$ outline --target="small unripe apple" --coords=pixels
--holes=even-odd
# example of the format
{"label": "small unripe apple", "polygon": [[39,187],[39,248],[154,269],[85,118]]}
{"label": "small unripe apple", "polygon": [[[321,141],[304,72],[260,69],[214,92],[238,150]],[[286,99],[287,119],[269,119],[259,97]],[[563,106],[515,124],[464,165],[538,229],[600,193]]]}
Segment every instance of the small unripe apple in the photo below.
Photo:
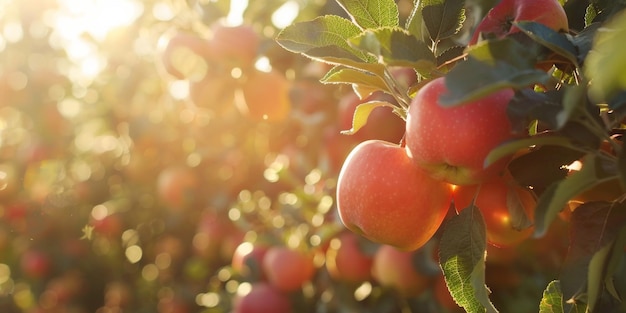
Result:
{"label": "small unripe apple", "polygon": [[357,145],[346,158],[339,175],[337,189],[337,203],[340,218],[347,228],[375,242],[391,245],[404,250],[414,250],[425,244],[434,234],[441,224],[448,210],[452,191],[449,184],[434,179],[410,160],[404,148],[398,145],[378,140],[370,140]]}
{"label": "small unripe apple", "polygon": [[477,100],[451,107],[444,107],[439,100],[440,96],[448,92],[445,82],[445,77],[440,77],[429,82],[419,90],[410,104],[406,126],[406,148],[412,160],[419,166],[425,169],[436,179],[443,180],[456,185],[472,185],[491,178],[503,171],[510,158],[502,158],[485,169],[484,164],[485,158],[492,149],[508,140],[520,137],[513,130],[507,114],[508,103],[512,98],[514,93],[512,89],[504,89]]}

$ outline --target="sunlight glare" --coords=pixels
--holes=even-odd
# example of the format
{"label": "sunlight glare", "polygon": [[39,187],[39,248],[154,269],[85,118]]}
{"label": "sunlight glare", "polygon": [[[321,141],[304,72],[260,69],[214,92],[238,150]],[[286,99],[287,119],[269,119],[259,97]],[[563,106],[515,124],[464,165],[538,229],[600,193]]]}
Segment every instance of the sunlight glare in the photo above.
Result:
{"label": "sunlight glare", "polygon": [[230,26],[235,26],[243,24],[243,14],[248,5],[248,0],[232,0],[230,4],[230,8],[228,16],[226,18],[226,24]]}
{"label": "sunlight glare", "polygon": [[271,17],[272,23],[276,28],[282,29],[292,24],[295,19],[298,15],[300,8],[299,4],[295,1],[287,1],[274,12]]}
{"label": "sunlight glare", "polygon": [[59,0],[60,6],[65,13],[72,21],[75,27],[89,34],[98,40],[103,40],[110,31],[117,27],[129,25],[139,17],[143,10],[143,5],[139,2],[132,0]]}

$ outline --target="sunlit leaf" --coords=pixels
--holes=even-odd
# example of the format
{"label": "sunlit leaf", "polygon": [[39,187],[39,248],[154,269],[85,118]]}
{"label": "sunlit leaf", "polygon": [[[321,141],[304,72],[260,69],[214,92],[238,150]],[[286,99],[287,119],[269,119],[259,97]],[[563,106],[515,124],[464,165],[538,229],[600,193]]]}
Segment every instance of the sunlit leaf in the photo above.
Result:
{"label": "sunlit leaf", "polygon": [[419,0],[413,0],[413,7],[406,21],[405,28],[413,36],[417,38],[423,40],[427,40],[423,35],[428,31],[424,29],[425,27],[423,21],[422,13],[421,9],[419,5]]}
{"label": "sunlit leaf", "polygon": [[394,0],[336,0],[350,16],[355,24],[359,25],[362,29],[371,29],[381,27],[394,27],[399,25],[399,14],[397,6]]}
{"label": "sunlit leaf", "polygon": [[351,68],[343,67],[335,67],[328,72],[320,81],[326,84],[349,84],[356,85],[359,90],[371,90],[367,95],[358,95],[362,98],[366,97],[374,91],[381,90],[389,93],[390,91],[382,78],[372,73]]}
{"label": "sunlit leaf", "polygon": [[412,36],[404,30],[396,27],[397,28],[382,28],[366,31],[361,35],[349,40],[352,44],[370,53],[380,59],[389,66],[395,66],[412,67],[418,72],[427,74],[436,67],[436,58],[425,43]]}
{"label": "sunlit leaf", "polygon": [[596,17],[598,13],[594,5],[595,4],[590,3],[586,8],[584,17],[585,25],[586,26],[590,25],[594,20]]}
{"label": "sunlit leaf", "polygon": [[355,133],[362,128],[366,124],[371,112],[375,109],[379,107],[389,107],[393,109],[397,108],[393,104],[383,101],[371,101],[360,104],[356,107],[353,118],[352,124],[352,128],[349,130],[344,130],[341,132],[342,134],[351,135]]}
{"label": "sunlit leaf", "polygon": [[543,296],[540,303],[539,309],[539,313],[564,313],[562,305],[562,295],[559,281],[555,280],[550,282],[544,291]]}
{"label": "sunlit leaf", "polygon": [[497,312],[488,298],[489,291],[485,285],[484,269],[485,265],[486,233],[483,217],[477,207],[472,206],[462,210],[458,215],[449,219],[445,225],[440,243],[439,253],[440,263],[443,270],[446,282],[455,301],[468,312]]}
{"label": "sunlit leaf", "polygon": [[367,54],[352,47],[348,44],[348,39],[360,34],[361,30],[349,20],[338,16],[330,15],[322,16],[310,21],[302,22],[291,25],[281,31],[276,38],[276,41],[284,48],[289,51],[302,54],[308,57],[318,60],[334,64],[344,64],[348,66],[359,67],[369,67],[358,63],[375,63],[376,59]]}

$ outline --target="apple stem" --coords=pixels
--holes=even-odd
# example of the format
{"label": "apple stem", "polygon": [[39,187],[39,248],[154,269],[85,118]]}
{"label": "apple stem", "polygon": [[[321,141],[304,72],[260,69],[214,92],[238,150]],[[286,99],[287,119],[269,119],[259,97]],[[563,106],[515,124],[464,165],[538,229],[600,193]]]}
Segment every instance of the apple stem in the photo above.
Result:
{"label": "apple stem", "polygon": [[[384,81],[387,86],[391,92],[391,95],[395,98],[398,103],[404,110],[404,111],[408,110],[409,105],[411,100],[406,91],[401,91],[398,84],[389,71],[387,67],[385,67],[384,72]],[[400,116],[404,119],[406,119],[406,116]]]}

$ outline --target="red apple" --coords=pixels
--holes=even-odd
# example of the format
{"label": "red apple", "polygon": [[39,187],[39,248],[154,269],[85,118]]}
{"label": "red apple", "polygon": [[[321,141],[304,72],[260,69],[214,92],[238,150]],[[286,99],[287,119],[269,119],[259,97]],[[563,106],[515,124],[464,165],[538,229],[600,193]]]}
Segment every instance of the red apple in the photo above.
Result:
{"label": "red apple", "polygon": [[337,204],[340,218],[347,228],[375,242],[388,244],[404,250],[415,250],[427,242],[440,226],[448,210],[451,197],[451,188],[449,184],[432,179],[428,173],[413,164],[401,146],[378,140],[364,141],[354,148],[346,159],[338,177],[337,194]]}
{"label": "red apple", "polygon": [[250,292],[245,295],[235,298],[234,303],[234,308],[233,313],[292,313],[290,299],[283,293],[269,284],[264,282],[252,284]]}
{"label": "red apple", "polygon": [[462,210],[469,206],[475,196],[474,204],[479,208],[485,221],[487,240],[490,244],[501,247],[507,247],[517,244],[526,239],[532,234],[532,228],[528,228],[521,230],[514,229],[508,207],[510,205],[521,205],[526,215],[532,220],[534,216],[534,211],[536,204],[536,200],[533,194],[525,188],[516,184],[509,176],[499,177],[483,183],[479,186],[458,186],[455,191],[454,200],[456,206],[458,210]]}
{"label": "red apple", "polygon": [[440,104],[439,97],[448,91],[445,82],[445,78],[441,77],[429,82],[419,90],[410,105],[406,126],[406,148],[412,160],[419,166],[425,169],[436,179],[443,180],[456,185],[468,185],[475,184],[493,177],[504,169],[508,162],[508,158],[503,158],[485,169],[483,165],[486,157],[491,150],[506,141],[518,137],[513,133],[511,124],[507,115],[507,107],[514,94],[512,89],[503,89],[480,99],[452,107],[445,107]]}
{"label": "red apple", "polygon": [[281,291],[288,292],[295,291],[312,278],[315,272],[315,269],[312,256],[301,251],[293,250],[283,246],[276,246],[271,248],[267,251],[262,263],[262,266],[269,282]]}
{"label": "red apple", "polygon": [[326,268],[329,274],[333,279],[344,282],[356,284],[371,280],[371,270],[373,262],[373,256],[363,251],[359,241],[361,239],[351,232],[345,232],[335,238],[331,241],[326,254]]}
{"label": "red apple", "polygon": [[483,19],[476,27],[469,45],[475,45],[479,40],[481,33],[485,34],[490,33],[500,38],[512,33],[521,31],[511,23],[513,22],[526,21],[533,21],[544,25],[556,31],[568,31],[568,19],[565,11],[558,0],[501,0],[490,10]]}
{"label": "red apple", "polygon": [[417,296],[427,289],[431,282],[430,278],[418,272],[413,261],[413,253],[399,250],[394,247],[387,245],[382,245],[377,251],[374,256],[374,260],[372,270],[372,274],[375,280],[382,286],[394,289],[404,296]]}

